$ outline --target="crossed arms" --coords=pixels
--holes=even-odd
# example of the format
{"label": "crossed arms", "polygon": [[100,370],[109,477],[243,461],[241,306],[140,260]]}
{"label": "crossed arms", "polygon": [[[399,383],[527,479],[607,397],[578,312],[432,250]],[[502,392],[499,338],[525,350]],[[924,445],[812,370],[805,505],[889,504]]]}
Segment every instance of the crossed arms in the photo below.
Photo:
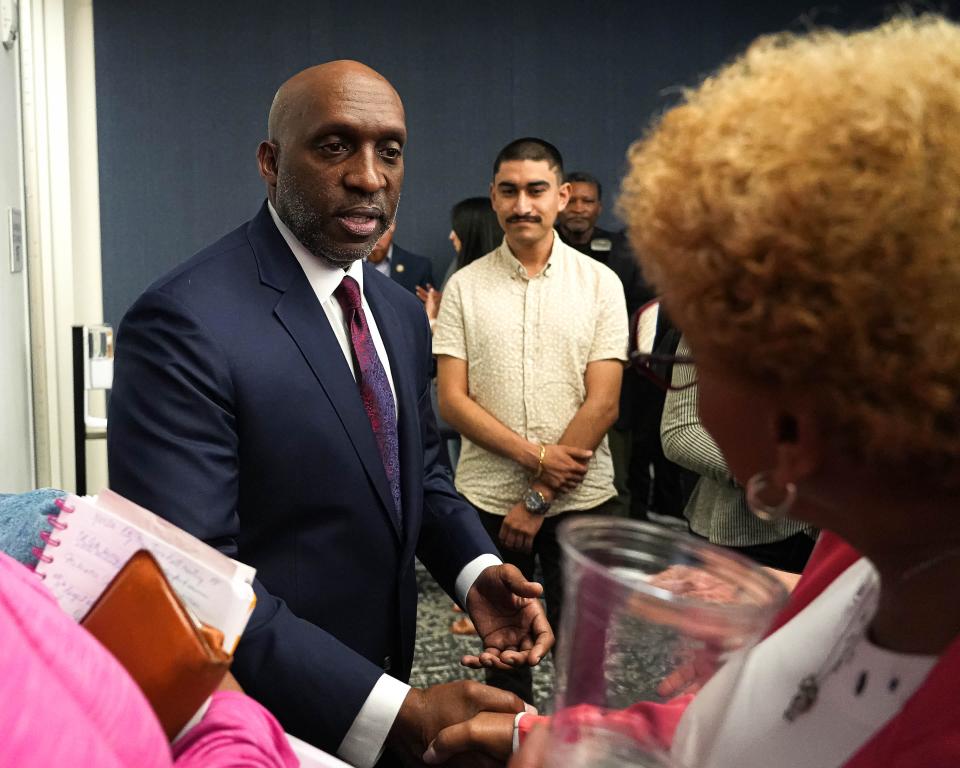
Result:
{"label": "crossed arms", "polygon": [[[545,446],[542,473],[530,485],[551,502],[560,494],[575,489],[585,476],[589,459],[617,417],[623,366],[619,360],[597,360],[587,364],[585,374],[585,399],[565,429],[556,445]],[[533,476],[538,473],[540,446],[526,439],[500,422],[469,395],[468,361],[448,355],[438,355],[438,393],[441,416],[464,436],[484,449],[513,461]],[[527,512],[519,500],[506,516],[500,536],[501,543],[509,548],[528,552],[543,518]]]}

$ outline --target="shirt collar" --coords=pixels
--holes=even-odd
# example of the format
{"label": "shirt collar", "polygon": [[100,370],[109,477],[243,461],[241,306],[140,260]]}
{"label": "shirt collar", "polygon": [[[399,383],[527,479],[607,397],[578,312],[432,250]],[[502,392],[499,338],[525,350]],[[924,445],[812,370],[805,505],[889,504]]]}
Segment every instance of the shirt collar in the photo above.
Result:
{"label": "shirt collar", "polygon": [[318,299],[322,303],[331,297],[346,275],[353,277],[358,283],[362,295],[363,291],[363,259],[357,259],[346,270],[332,265],[308,251],[281,219],[270,201],[268,201],[268,210],[281,235],[293,253],[311,285]]}
{"label": "shirt collar", "polygon": [[554,228],[551,253],[544,267],[539,274],[532,278],[528,276],[526,269],[513,253],[505,236],[499,250],[504,263],[512,274],[516,274],[525,279],[536,279],[540,277],[548,277],[557,270],[562,259],[563,249],[568,247],[562,240],[558,232]]}

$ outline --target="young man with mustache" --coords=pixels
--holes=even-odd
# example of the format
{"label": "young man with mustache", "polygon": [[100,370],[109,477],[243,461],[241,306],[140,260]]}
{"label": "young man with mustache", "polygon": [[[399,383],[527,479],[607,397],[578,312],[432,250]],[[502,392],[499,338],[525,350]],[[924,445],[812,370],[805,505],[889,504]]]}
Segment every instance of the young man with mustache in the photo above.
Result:
{"label": "young man with mustache", "polygon": [[[563,243],[553,226],[569,198],[570,186],[563,182],[562,158],[554,146],[536,137],[513,140],[497,156],[489,197],[506,236],[499,248],[454,274],[448,283],[435,329],[433,350],[438,358],[438,386],[441,415],[465,437],[456,476],[457,489],[478,509],[485,528],[499,544],[502,556],[531,578],[537,557],[543,570],[549,619],[558,622],[562,589],[556,527],[564,515],[575,512],[609,513],[614,492],[612,463],[605,434],[617,417],[623,363],[627,358],[627,313],[622,285],[612,270]],[[530,671],[489,668],[487,681],[532,700]]]}
{"label": "young man with mustache", "polygon": [[336,61],[302,71],[280,86],[270,111],[267,137],[256,154],[268,197],[256,217],[159,280],[130,309],[119,328],[108,440],[112,488],[257,569],[256,608],[235,655],[234,673],[247,692],[274,712],[286,730],[363,768],[419,759],[439,729],[482,710],[523,711],[517,697],[467,680],[419,690],[408,686],[416,625],[415,554],[473,618],[485,650],[464,664],[536,664],[554,641],[536,596],[542,591],[499,560],[473,509],[458,496],[442,463],[430,396],[430,331],[419,299],[363,261],[395,218],[404,172],[405,114],[398,94],[382,76],[358,62]]}

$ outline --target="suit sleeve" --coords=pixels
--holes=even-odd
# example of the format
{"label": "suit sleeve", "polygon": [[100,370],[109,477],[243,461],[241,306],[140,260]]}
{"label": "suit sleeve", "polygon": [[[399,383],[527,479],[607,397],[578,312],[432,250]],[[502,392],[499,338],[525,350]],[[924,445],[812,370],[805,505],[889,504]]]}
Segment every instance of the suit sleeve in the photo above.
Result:
{"label": "suit sleeve", "polygon": [[[108,440],[110,480],[114,490],[164,517],[231,556],[236,556],[240,522],[238,512],[240,469],[238,460],[239,432],[229,360],[208,331],[189,309],[161,290],[145,293],[124,318],[117,337],[114,385],[110,399]],[[294,615],[284,601],[271,594],[258,580],[254,586],[258,603],[237,652],[233,670],[244,688],[269,709],[282,714],[283,728],[334,753],[383,671],[318,627]]]}
{"label": "suit sleeve", "polygon": [[432,362],[430,329],[425,314],[421,312],[416,326],[419,333],[418,348],[422,348],[422,374],[417,378],[421,386],[418,401],[424,455],[423,520],[416,554],[445,591],[456,600],[456,581],[464,567],[482,555],[499,556],[496,548],[483,527],[476,511],[455,489],[449,468],[441,458],[441,452],[444,448],[437,429],[430,392],[429,372]]}

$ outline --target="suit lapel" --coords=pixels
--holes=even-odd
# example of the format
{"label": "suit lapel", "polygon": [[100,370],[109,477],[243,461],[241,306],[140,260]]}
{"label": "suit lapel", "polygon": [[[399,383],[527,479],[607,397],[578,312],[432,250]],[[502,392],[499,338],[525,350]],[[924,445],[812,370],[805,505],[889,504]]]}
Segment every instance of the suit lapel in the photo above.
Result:
{"label": "suit lapel", "polygon": [[398,538],[402,539],[387,478],[371,424],[363,407],[357,384],[350,371],[340,346],[327,317],[305,275],[277,229],[264,206],[249,227],[248,236],[257,258],[262,282],[282,292],[273,312],[295,342],[336,412],[339,419],[381,501],[382,509]]}
{"label": "suit lapel", "polygon": [[407,264],[404,255],[404,251],[394,244],[391,259],[391,267],[390,276],[399,284],[408,288]]}

